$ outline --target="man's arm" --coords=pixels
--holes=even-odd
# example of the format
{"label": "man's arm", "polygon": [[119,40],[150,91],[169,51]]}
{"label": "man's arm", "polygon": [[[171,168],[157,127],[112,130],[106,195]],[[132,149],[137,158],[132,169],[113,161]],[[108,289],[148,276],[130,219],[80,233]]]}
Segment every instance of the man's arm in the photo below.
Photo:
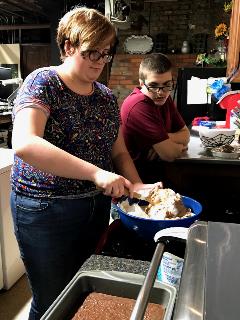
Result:
{"label": "man's arm", "polygon": [[[153,145],[153,149],[150,150],[148,159],[153,160],[157,154],[162,160],[170,162],[181,156],[187,149],[187,146],[190,139],[190,133],[187,127],[185,125],[183,128],[178,131],[174,133],[168,133],[169,139],[167,139],[163,141]],[[155,151],[155,156],[154,153],[154,152],[151,151]]]}
{"label": "man's arm", "polygon": [[183,128],[178,131],[174,133],[168,133],[169,138],[173,141],[173,142],[182,144],[186,146],[189,142],[190,138],[190,134],[189,130],[186,125]]}
{"label": "man's arm", "polygon": [[160,158],[165,161],[171,162],[175,160],[177,158],[181,156],[186,149],[186,145],[179,143],[174,142],[173,140],[169,138],[163,141],[153,145],[153,148]]}

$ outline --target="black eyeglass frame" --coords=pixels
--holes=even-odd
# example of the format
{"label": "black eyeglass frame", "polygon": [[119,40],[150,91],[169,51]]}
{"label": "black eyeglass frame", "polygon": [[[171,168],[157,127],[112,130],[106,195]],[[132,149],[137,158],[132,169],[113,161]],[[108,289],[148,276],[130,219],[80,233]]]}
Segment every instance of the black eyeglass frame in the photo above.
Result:
{"label": "black eyeglass frame", "polygon": [[99,61],[102,58],[104,62],[104,63],[108,63],[112,60],[113,56],[111,52],[106,53],[102,53],[97,50],[88,50],[81,52],[81,54],[84,58],[88,57],[90,61],[95,62]]}
{"label": "black eyeglass frame", "polygon": [[161,89],[164,92],[169,92],[173,91],[175,87],[174,83],[174,79],[171,80],[172,85],[160,86],[148,86],[144,81],[144,86],[146,87],[149,92],[156,94],[160,92]]}

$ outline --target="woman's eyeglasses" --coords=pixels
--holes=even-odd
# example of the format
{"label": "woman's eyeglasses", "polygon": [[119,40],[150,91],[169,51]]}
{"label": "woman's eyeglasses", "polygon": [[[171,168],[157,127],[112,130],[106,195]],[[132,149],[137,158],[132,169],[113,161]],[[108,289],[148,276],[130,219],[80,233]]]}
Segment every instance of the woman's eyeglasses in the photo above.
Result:
{"label": "woman's eyeglasses", "polygon": [[148,91],[153,93],[156,94],[160,92],[161,89],[164,92],[171,92],[174,88],[174,82],[172,79],[171,83],[165,86],[148,86],[145,82],[144,84]]}
{"label": "woman's eyeglasses", "polygon": [[80,53],[83,55],[81,56],[86,57],[86,56],[88,57],[90,61],[94,62],[98,61],[102,58],[104,63],[109,63],[112,59],[112,54],[108,52],[109,53],[101,53],[97,50],[88,50]]}

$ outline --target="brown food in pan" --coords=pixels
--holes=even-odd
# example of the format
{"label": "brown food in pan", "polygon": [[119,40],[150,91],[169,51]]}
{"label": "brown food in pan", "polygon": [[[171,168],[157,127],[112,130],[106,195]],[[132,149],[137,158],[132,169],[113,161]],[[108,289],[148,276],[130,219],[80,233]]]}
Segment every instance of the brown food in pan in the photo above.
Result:
{"label": "brown food in pan", "polygon": [[[114,296],[102,293],[92,292],[87,297],[72,319],[73,320],[129,320],[134,306],[136,301],[133,299],[121,297]],[[164,316],[165,311],[164,306],[159,304],[153,303],[149,303],[144,316],[144,320],[162,320]]]}

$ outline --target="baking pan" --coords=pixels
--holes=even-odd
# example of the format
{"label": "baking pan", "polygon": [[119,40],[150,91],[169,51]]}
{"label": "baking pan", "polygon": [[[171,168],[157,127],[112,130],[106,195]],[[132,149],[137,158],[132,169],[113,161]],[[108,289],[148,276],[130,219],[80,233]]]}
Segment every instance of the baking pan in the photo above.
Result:
{"label": "baking pan", "polygon": [[[97,292],[128,298],[137,299],[138,294],[145,278],[143,275],[134,274],[125,272],[111,271],[84,271],[76,274],[75,276],[42,317],[41,320],[70,320],[74,315],[85,299],[88,294],[92,292]],[[172,286],[166,284],[156,280],[149,298],[149,302],[160,304],[164,306],[165,308],[164,320],[170,320],[172,315],[174,305],[176,296],[176,289]]]}

